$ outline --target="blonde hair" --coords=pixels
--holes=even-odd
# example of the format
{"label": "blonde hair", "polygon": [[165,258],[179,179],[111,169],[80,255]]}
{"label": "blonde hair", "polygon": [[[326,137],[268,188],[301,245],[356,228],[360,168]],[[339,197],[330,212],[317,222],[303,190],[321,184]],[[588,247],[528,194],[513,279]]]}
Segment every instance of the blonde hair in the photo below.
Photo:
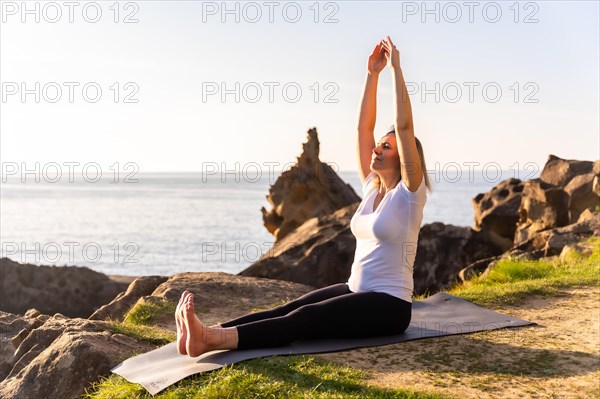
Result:
{"label": "blonde hair", "polygon": [[[419,139],[415,135],[415,140],[421,163],[421,168],[423,172],[426,187],[429,193],[433,192],[430,180],[427,171],[426,163],[422,145]],[[381,183],[378,174],[375,180],[375,185],[379,190]],[[395,127],[393,124],[390,129],[392,129],[385,134],[395,134]],[[397,166],[400,167],[400,165]],[[401,178],[402,181],[402,175]]]}

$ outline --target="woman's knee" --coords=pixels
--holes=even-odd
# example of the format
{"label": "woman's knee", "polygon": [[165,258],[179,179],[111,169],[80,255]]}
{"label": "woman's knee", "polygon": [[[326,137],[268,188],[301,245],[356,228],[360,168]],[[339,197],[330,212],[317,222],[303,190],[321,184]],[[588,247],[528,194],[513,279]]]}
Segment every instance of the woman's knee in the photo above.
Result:
{"label": "woman's knee", "polygon": [[403,333],[408,327],[410,323],[412,315],[412,304],[408,302],[384,293],[369,293],[373,307],[379,311],[368,312],[368,317],[375,318],[374,324],[378,326],[381,334],[389,334],[391,335]]}
{"label": "woman's knee", "polygon": [[325,314],[325,310],[323,306],[321,306],[317,303],[309,303],[301,306],[295,309],[288,313],[288,316],[296,318],[304,318],[308,317],[317,318]]}
{"label": "woman's knee", "polygon": [[409,327],[411,320],[412,313],[410,309],[408,310],[409,311],[405,310],[401,313],[401,316],[397,318],[393,327],[394,333],[394,334],[398,334],[402,333]]}

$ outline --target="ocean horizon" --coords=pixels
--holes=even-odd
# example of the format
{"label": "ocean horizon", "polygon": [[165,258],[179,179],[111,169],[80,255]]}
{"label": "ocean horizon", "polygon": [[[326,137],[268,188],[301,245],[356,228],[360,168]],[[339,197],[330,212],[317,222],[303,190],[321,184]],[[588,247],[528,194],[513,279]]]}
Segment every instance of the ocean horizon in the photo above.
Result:
{"label": "ocean horizon", "polygon": [[[119,173],[119,179],[110,171],[95,182],[80,177],[55,179],[26,177],[25,182],[13,176],[2,178],[0,193],[1,255],[19,263],[65,266],[83,266],[110,275],[171,275],[183,272],[218,271],[237,274],[257,260],[272,248],[274,240],[263,225],[261,207],[270,208],[266,198],[269,188],[281,175],[281,171],[266,170],[246,173],[203,174],[199,172],[139,172],[124,182],[127,173]],[[432,186],[424,212],[422,224],[438,222],[460,226],[473,226],[474,213],[471,201],[477,194],[487,192],[502,181],[513,177],[527,180],[539,177],[539,172],[507,170],[486,172],[479,170],[444,173],[428,173]],[[338,171],[338,175],[362,197],[358,171]]]}

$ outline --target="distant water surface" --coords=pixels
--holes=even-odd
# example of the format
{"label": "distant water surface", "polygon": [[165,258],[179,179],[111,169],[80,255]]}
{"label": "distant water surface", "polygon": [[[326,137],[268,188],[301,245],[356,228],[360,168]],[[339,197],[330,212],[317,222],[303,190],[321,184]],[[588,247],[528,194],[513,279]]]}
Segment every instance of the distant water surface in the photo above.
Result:
{"label": "distant water surface", "polygon": [[[93,184],[79,179],[72,183],[65,179],[56,183],[36,182],[31,179],[24,183],[10,178],[0,186],[0,238],[3,256],[22,263],[87,266],[99,272],[124,275],[168,275],[190,271],[222,271],[237,274],[273,247],[273,238],[264,227],[260,207],[269,208],[266,198],[269,188],[278,175],[264,173],[260,179],[250,176],[210,176],[203,178],[201,173],[137,173],[137,183],[112,182],[109,177]],[[433,187],[424,210],[423,224],[435,221],[462,226],[473,226],[473,214],[471,199],[480,193],[486,192],[503,180],[516,176],[524,180],[539,177],[528,172],[502,171],[501,175],[484,176],[481,171],[475,171],[471,177],[466,173],[441,176],[429,175]],[[361,195],[358,172],[346,171],[337,173]]]}

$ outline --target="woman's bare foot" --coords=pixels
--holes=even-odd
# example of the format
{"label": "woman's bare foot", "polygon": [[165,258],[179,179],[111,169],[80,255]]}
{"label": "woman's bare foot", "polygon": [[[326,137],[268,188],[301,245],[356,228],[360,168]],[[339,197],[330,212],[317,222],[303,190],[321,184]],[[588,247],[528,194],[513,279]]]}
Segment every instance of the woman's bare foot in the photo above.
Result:
{"label": "woman's bare foot", "polygon": [[183,355],[187,353],[186,345],[187,337],[187,329],[183,320],[185,307],[185,299],[190,295],[189,291],[185,290],[182,295],[176,308],[175,313],[175,317],[177,329],[177,347],[178,353]]}
{"label": "woman's bare foot", "polygon": [[183,307],[184,322],[187,330],[186,350],[188,355],[192,357],[196,357],[211,350],[208,338],[208,328],[204,326],[194,312],[194,296],[190,293],[185,299]]}

